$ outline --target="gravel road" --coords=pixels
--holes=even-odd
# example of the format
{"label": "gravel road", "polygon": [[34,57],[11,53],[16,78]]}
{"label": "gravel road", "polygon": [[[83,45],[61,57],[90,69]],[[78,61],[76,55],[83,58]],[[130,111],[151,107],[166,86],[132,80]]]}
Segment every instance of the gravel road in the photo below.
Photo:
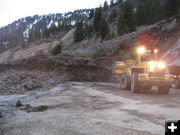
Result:
{"label": "gravel road", "polygon": [[[165,120],[173,120],[180,119],[180,90],[171,90],[168,95],[164,95],[154,92],[147,94],[135,94],[128,91],[119,90],[119,84],[109,83],[101,83],[79,82],[67,82],[62,84],[61,84],[53,89],[46,92],[36,91],[22,95],[16,95],[0,96],[0,109],[4,116],[0,120],[0,135],[164,135],[165,129],[164,130]],[[14,107],[16,99],[21,99],[24,106],[19,108]]]}

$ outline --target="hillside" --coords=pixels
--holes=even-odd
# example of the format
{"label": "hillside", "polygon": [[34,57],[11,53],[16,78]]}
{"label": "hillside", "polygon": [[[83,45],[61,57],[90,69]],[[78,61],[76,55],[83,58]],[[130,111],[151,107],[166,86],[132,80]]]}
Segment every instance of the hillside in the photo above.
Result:
{"label": "hillside", "polygon": [[[158,21],[147,23],[145,22],[140,24],[134,23],[127,23],[134,18],[126,18],[127,15],[125,11],[132,12],[131,17],[138,17],[133,12],[138,6],[139,0],[137,0],[133,7],[129,8],[129,3],[124,3],[120,0],[119,3],[114,3],[110,5],[89,10],[79,10],[65,14],[59,14],[39,16],[29,17],[21,19],[5,27],[0,30],[1,53],[0,54],[1,81],[0,82],[3,92],[7,90],[11,93],[22,92],[35,88],[40,89],[48,89],[52,86],[64,81],[101,81],[112,82],[116,81],[113,75],[112,69],[115,61],[120,60],[135,59],[134,48],[137,45],[141,44],[158,47],[162,56],[168,49],[169,49],[178,42],[180,35],[180,17],[177,15],[170,17],[158,18]],[[57,42],[61,46],[58,54],[52,54],[51,52]],[[78,41],[75,41],[75,33],[78,38]],[[44,29],[44,33],[39,33],[43,29]],[[99,15],[102,16],[98,19],[97,19]],[[99,26],[95,25],[99,22]],[[32,78],[30,79],[24,79],[26,78]]]}
{"label": "hillside", "polygon": [[[74,42],[78,42],[84,40],[85,45],[87,42],[93,44],[100,43],[103,41],[111,40],[125,34],[138,30],[139,27],[151,25],[159,21],[171,16],[178,15],[180,10],[178,0],[173,0],[172,2],[168,0],[156,0],[152,1],[148,0],[129,0],[125,1],[119,0],[111,0],[111,3],[104,2],[104,5],[97,8],[91,9],[84,9],[76,10],[72,12],[43,15],[38,15],[22,18],[0,29],[0,53],[16,46],[24,46],[28,45],[33,42],[44,39],[59,40],[57,41],[63,40],[68,38],[70,40],[64,44],[67,45],[73,45]],[[79,35],[78,33],[77,26],[82,23],[79,30]],[[73,32],[73,28],[77,30]]]}
{"label": "hillside", "polygon": [[1,52],[15,46],[19,46],[25,44],[28,40],[32,39],[36,40],[41,38],[42,35],[45,30],[55,26],[63,26],[68,28],[66,29],[62,29],[65,31],[59,35],[61,37],[64,33],[65,32],[71,28],[76,24],[76,22],[86,19],[88,17],[90,10],[91,9],[82,9],[80,10],[76,10],[73,12],[52,14],[44,15],[40,16],[40,15],[31,16],[23,18],[20,19],[0,29],[0,52]]}
{"label": "hillside", "polygon": [[[51,55],[50,51],[54,43],[54,40],[42,40],[34,42],[27,46],[22,48],[19,46],[8,50],[0,54],[1,82],[0,80],[1,88],[1,93],[21,93],[29,90],[36,89],[43,89],[45,90],[61,82],[68,81],[101,81],[112,82],[116,81],[113,75],[112,69],[113,65],[116,60],[123,60],[127,59],[134,58],[133,51],[134,45],[138,37],[143,34],[147,33],[152,32],[159,36],[158,41],[159,47],[164,51],[170,49],[170,54],[167,54],[165,60],[178,59],[177,55],[179,54],[178,52],[180,32],[180,17],[173,17],[161,21],[155,24],[148,26],[139,28],[136,32],[129,33],[116,38],[115,39],[101,42],[89,41],[85,40],[81,42],[74,44],[64,44],[69,42],[68,36],[70,38],[73,31],[68,32],[62,39],[63,42],[62,47],[62,53],[56,56]],[[172,53],[171,49],[172,50],[177,53]]]}

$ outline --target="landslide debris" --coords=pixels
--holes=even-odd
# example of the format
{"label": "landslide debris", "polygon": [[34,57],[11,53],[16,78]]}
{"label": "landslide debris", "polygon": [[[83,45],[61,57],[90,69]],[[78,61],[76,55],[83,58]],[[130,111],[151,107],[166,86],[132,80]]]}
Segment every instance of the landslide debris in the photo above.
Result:
{"label": "landslide debris", "polygon": [[1,71],[0,72],[0,94],[6,94],[23,93],[27,91],[36,90],[47,90],[57,85],[62,82],[67,81],[90,81],[103,82],[101,81],[110,82],[112,79],[112,73],[111,69],[107,66],[103,65],[98,61],[84,58],[66,57],[35,57],[37,56],[19,61],[9,64],[1,64],[0,67]]}

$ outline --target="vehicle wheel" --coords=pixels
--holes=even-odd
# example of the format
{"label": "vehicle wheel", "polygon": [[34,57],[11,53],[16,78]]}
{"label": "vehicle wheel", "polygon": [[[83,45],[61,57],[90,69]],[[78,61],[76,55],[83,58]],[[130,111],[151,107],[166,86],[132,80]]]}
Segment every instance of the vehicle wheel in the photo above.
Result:
{"label": "vehicle wheel", "polygon": [[159,92],[159,93],[164,94],[168,94],[170,90],[170,85],[166,85],[162,86],[158,86]]}
{"label": "vehicle wheel", "polygon": [[180,87],[180,81],[178,79],[174,78],[171,84],[171,87],[175,89],[179,89]]}
{"label": "vehicle wheel", "polygon": [[131,90],[133,93],[137,93],[142,91],[139,80],[138,81],[138,77],[139,73],[133,73],[131,79]]}
{"label": "vehicle wheel", "polygon": [[124,90],[130,90],[131,87],[130,82],[130,78],[127,73],[125,73],[121,75],[119,79],[120,83],[120,88]]}

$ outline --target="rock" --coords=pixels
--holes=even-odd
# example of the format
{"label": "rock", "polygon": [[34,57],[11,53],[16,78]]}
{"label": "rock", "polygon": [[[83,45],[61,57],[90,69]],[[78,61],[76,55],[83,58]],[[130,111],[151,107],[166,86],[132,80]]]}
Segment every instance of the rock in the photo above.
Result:
{"label": "rock", "polygon": [[31,81],[26,82],[26,84],[24,84],[24,88],[29,91],[31,90],[35,90],[35,89],[43,87],[41,86],[43,85],[39,82],[37,81],[33,81],[29,80]]}
{"label": "rock", "polygon": [[49,108],[45,105],[43,105],[36,107],[37,111],[37,112],[42,111],[44,111],[48,109]]}
{"label": "rock", "polygon": [[23,105],[19,99],[16,103],[16,107],[20,107],[23,106]]}
{"label": "rock", "polygon": [[60,54],[62,50],[62,42],[56,41],[55,40],[52,44],[51,48],[50,49],[50,54],[55,56],[56,55]]}

